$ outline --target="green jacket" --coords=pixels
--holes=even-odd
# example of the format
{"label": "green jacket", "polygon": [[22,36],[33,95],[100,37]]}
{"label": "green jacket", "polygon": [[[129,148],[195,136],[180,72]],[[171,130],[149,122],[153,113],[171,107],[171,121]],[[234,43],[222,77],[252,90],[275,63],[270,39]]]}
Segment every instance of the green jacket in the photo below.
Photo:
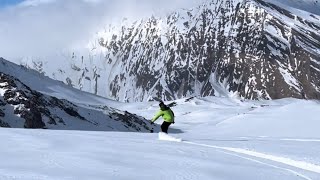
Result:
{"label": "green jacket", "polygon": [[174,122],[174,115],[171,109],[166,109],[168,110],[162,110],[158,111],[154,117],[153,117],[151,121],[154,122],[161,116],[163,117],[164,121],[171,123]]}

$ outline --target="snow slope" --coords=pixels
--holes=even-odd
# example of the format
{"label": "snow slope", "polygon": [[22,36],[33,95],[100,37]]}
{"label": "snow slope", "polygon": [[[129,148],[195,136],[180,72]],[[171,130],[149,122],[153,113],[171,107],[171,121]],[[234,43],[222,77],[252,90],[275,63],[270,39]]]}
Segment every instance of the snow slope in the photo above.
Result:
{"label": "snow slope", "polygon": [[91,130],[114,131],[139,131],[150,132],[151,128],[151,123],[142,117],[139,117],[126,111],[121,111],[115,108],[116,102],[71,88],[63,83],[48,78],[37,72],[12,63],[0,58],[0,127],[27,128],[42,128],[72,130]]}
{"label": "snow slope", "polygon": [[49,78],[49,77],[44,76],[38,72],[24,67],[23,66],[19,66],[4,59],[0,58],[1,67],[0,65],[0,71],[9,75],[11,75],[20,80],[27,85],[40,92],[47,95],[54,96],[58,98],[70,100],[70,101],[80,103],[87,104],[87,102],[92,102],[98,104],[112,104],[117,102],[105,98],[101,98],[95,95],[78,90],[67,86],[62,82],[57,81]]}
{"label": "snow slope", "polygon": [[[66,131],[7,129],[0,129],[2,140],[0,144],[0,179],[98,179],[177,179],[199,179],[203,180],[222,179],[244,179],[249,180],[264,179],[269,180],[320,179],[320,139],[318,115],[320,111],[320,101],[307,101],[292,99],[286,99],[274,101],[251,101],[243,102],[225,98],[208,97],[204,98],[183,99],[176,101],[177,105],[172,108],[176,115],[176,122],[169,130],[169,135],[173,137],[182,138],[183,142],[163,141],[158,140],[158,134],[107,132]],[[147,103],[138,103],[122,104],[118,107],[145,116],[150,119],[158,109],[158,105],[155,101]],[[161,123],[160,119],[157,123]]]}

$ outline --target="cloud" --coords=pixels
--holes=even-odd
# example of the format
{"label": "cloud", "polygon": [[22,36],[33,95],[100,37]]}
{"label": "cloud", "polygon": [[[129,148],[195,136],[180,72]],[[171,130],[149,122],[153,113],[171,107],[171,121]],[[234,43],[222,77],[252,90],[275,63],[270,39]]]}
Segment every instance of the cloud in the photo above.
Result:
{"label": "cloud", "polygon": [[52,3],[56,1],[54,0],[26,0],[24,1],[18,5],[22,7],[25,6],[25,7],[28,6],[38,6],[42,4]]}
{"label": "cloud", "polygon": [[125,17],[132,19],[137,19],[150,16],[154,14],[160,15],[177,9],[194,7],[200,0],[110,0],[27,0],[15,6],[0,10],[0,56],[8,59],[13,58],[29,56],[44,56],[56,53],[62,50],[68,49],[76,44],[85,46],[94,33],[109,23],[117,21]]}

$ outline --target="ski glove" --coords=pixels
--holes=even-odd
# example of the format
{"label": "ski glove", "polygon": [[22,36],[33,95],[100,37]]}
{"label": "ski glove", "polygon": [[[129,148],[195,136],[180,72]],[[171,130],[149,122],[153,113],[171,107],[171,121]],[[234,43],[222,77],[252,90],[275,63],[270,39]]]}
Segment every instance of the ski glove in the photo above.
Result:
{"label": "ski glove", "polygon": [[152,121],[150,121],[150,124],[154,124],[154,122]]}

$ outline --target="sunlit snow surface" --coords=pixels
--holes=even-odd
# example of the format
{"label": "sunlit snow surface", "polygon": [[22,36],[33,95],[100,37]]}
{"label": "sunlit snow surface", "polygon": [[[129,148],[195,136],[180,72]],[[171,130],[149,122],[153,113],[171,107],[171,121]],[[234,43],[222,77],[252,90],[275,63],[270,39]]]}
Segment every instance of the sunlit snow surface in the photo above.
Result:
{"label": "sunlit snow surface", "polygon": [[[207,97],[209,98],[195,98],[188,101],[184,99],[177,101],[177,105],[172,108],[176,115],[176,123],[171,126],[166,137],[157,133],[142,133],[70,131],[36,130],[14,129],[0,129],[0,135],[2,140],[0,144],[0,179],[55,179],[59,180],[72,179],[166,179],[257,179],[275,180],[310,179],[320,179],[320,143],[319,122],[320,103],[316,101],[307,101],[292,99],[286,99],[274,101],[257,101],[242,102],[225,98]],[[158,102],[147,102],[149,103],[118,104],[119,108],[138,114],[150,119],[158,109]],[[95,100],[86,102],[93,105],[100,101]],[[175,142],[181,137],[181,142]],[[160,124],[162,119],[155,122]]]}

